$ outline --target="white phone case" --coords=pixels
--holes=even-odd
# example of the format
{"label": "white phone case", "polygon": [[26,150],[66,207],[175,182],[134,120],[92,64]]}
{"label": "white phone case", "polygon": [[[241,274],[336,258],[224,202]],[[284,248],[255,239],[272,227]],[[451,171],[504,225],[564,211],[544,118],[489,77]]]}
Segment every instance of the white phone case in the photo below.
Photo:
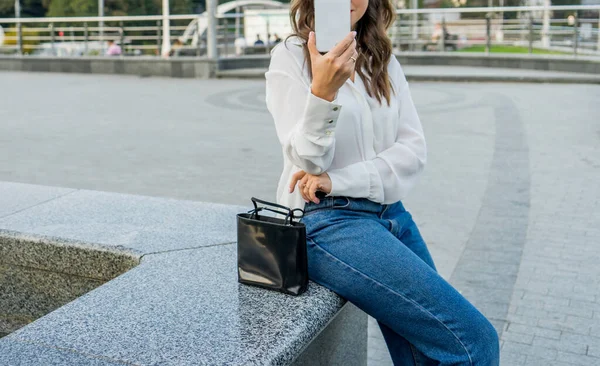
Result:
{"label": "white phone case", "polygon": [[351,0],[314,0],[315,24],[316,45],[319,52],[328,52],[351,31]]}

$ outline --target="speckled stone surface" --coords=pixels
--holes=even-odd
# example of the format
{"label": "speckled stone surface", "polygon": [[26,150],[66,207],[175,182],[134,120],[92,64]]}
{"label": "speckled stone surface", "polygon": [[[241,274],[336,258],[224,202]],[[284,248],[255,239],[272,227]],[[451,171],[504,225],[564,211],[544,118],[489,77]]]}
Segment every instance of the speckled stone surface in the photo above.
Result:
{"label": "speckled stone surface", "polygon": [[0,182],[0,218],[7,216],[14,213],[65,195],[76,191],[75,189],[43,186],[19,183],[7,182]]}
{"label": "speckled stone surface", "polygon": [[0,305],[1,311],[16,314],[25,314],[37,317],[44,315],[55,308],[80,296],[101,285],[103,281],[38,270],[16,266],[0,264]]}
{"label": "speckled stone surface", "polygon": [[0,338],[26,325],[48,313],[73,300],[137,265],[141,254],[127,248],[93,244],[58,238],[45,237],[0,230]]}
{"label": "speckled stone surface", "polygon": [[5,366],[29,366],[33,365],[40,366],[61,366],[74,365],[97,366],[121,366],[127,364],[113,360],[97,357],[92,355],[88,356],[79,353],[75,353],[70,350],[63,350],[22,342],[2,340],[0,344],[0,365]]}
{"label": "speckled stone surface", "polygon": [[[368,326],[368,315],[351,303],[347,301],[343,308],[321,333],[298,356],[291,364],[291,366],[362,366],[367,365],[367,355],[368,335],[365,330]],[[336,349],[336,352],[331,352],[330,349]]]}
{"label": "speckled stone surface", "polygon": [[[323,329],[346,302],[329,290],[311,282],[306,293],[296,297],[237,283],[236,267],[236,245],[230,244],[192,250],[188,250],[145,256],[140,265],[89,293],[4,338],[44,344],[51,344],[57,347],[143,365],[284,365],[293,360],[304,346]],[[0,354],[4,346],[0,340]]]}
{"label": "speckled stone surface", "polygon": [[0,263],[0,333],[10,333],[15,330],[54,310],[103,284],[105,281],[24,267]]}
{"label": "speckled stone surface", "polygon": [[0,263],[10,264],[53,272],[57,272],[107,281],[117,276],[135,266],[139,263],[139,259],[143,253],[121,246],[114,246],[97,244],[61,238],[27,234],[0,229]]}
{"label": "speckled stone surface", "polygon": [[246,211],[250,208],[245,207],[123,194],[94,191],[80,190],[1,219],[0,228],[24,233],[66,238],[86,242],[115,246],[123,246],[142,253],[150,253],[236,242],[236,223],[235,214]]}
{"label": "speckled stone surface", "polygon": [[[0,365],[111,365],[115,364],[160,365],[310,365],[314,359],[315,365],[362,365],[366,359],[367,316],[331,291],[313,282],[306,293],[297,297],[237,283],[236,213],[248,211],[249,207],[233,206],[122,194],[77,190],[63,196],[28,206],[0,219],[0,277],[12,279],[13,285],[4,283],[4,294],[11,293],[13,313],[3,319],[6,327],[14,327],[20,299],[17,287],[32,293],[21,280],[35,283],[65,300],[67,292],[62,286],[88,292],[0,339]],[[90,286],[72,279],[90,280]]]}

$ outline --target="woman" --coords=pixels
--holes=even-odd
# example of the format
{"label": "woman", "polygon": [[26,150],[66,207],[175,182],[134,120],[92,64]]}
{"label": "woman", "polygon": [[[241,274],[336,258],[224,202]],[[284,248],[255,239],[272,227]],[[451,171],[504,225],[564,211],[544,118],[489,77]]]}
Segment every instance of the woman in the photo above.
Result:
{"label": "woman", "polygon": [[417,227],[401,201],[416,182],[426,162],[426,146],[421,125],[402,68],[392,53],[387,31],[396,15],[390,0],[351,0],[352,32],[323,56],[317,51],[315,42],[313,0],[292,0],[290,16],[294,33],[272,50],[270,66],[266,74],[266,100],[268,109],[274,118],[277,134],[283,148],[284,168],[278,187],[277,197],[279,204],[306,210],[302,222],[306,225],[310,279],[330,289],[357,306],[377,320],[395,365],[499,365],[499,341],[495,328],[471,303],[439,275]]}

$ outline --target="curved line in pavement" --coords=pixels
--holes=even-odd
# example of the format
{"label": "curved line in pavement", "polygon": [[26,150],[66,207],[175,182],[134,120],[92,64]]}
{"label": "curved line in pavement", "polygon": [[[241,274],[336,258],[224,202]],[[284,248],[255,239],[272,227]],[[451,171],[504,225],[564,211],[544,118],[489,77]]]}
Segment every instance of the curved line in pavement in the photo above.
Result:
{"label": "curved line in pavement", "polygon": [[530,190],[529,149],[525,128],[519,114],[518,108],[510,98],[501,94],[488,94],[482,100],[480,106],[488,105],[494,109],[495,125],[495,143],[488,181],[478,216],[463,252],[449,280],[463,295],[487,317],[501,336],[505,327],[508,311],[516,280],[526,239],[529,219]]}

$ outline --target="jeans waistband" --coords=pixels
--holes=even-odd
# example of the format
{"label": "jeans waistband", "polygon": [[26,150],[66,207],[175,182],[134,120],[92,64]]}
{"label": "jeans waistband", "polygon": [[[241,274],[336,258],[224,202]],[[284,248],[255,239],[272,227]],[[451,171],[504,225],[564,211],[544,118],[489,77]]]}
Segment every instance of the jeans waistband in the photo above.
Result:
{"label": "jeans waistband", "polygon": [[[329,208],[343,209],[366,212],[379,213],[384,211],[388,205],[375,202],[365,198],[357,198],[342,196],[332,196],[326,197],[324,192],[317,192],[316,196],[320,199],[320,203],[309,202],[305,204],[304,210],[305,214],[317,210]],[[400,201],[394,204],[401,204]]]}

